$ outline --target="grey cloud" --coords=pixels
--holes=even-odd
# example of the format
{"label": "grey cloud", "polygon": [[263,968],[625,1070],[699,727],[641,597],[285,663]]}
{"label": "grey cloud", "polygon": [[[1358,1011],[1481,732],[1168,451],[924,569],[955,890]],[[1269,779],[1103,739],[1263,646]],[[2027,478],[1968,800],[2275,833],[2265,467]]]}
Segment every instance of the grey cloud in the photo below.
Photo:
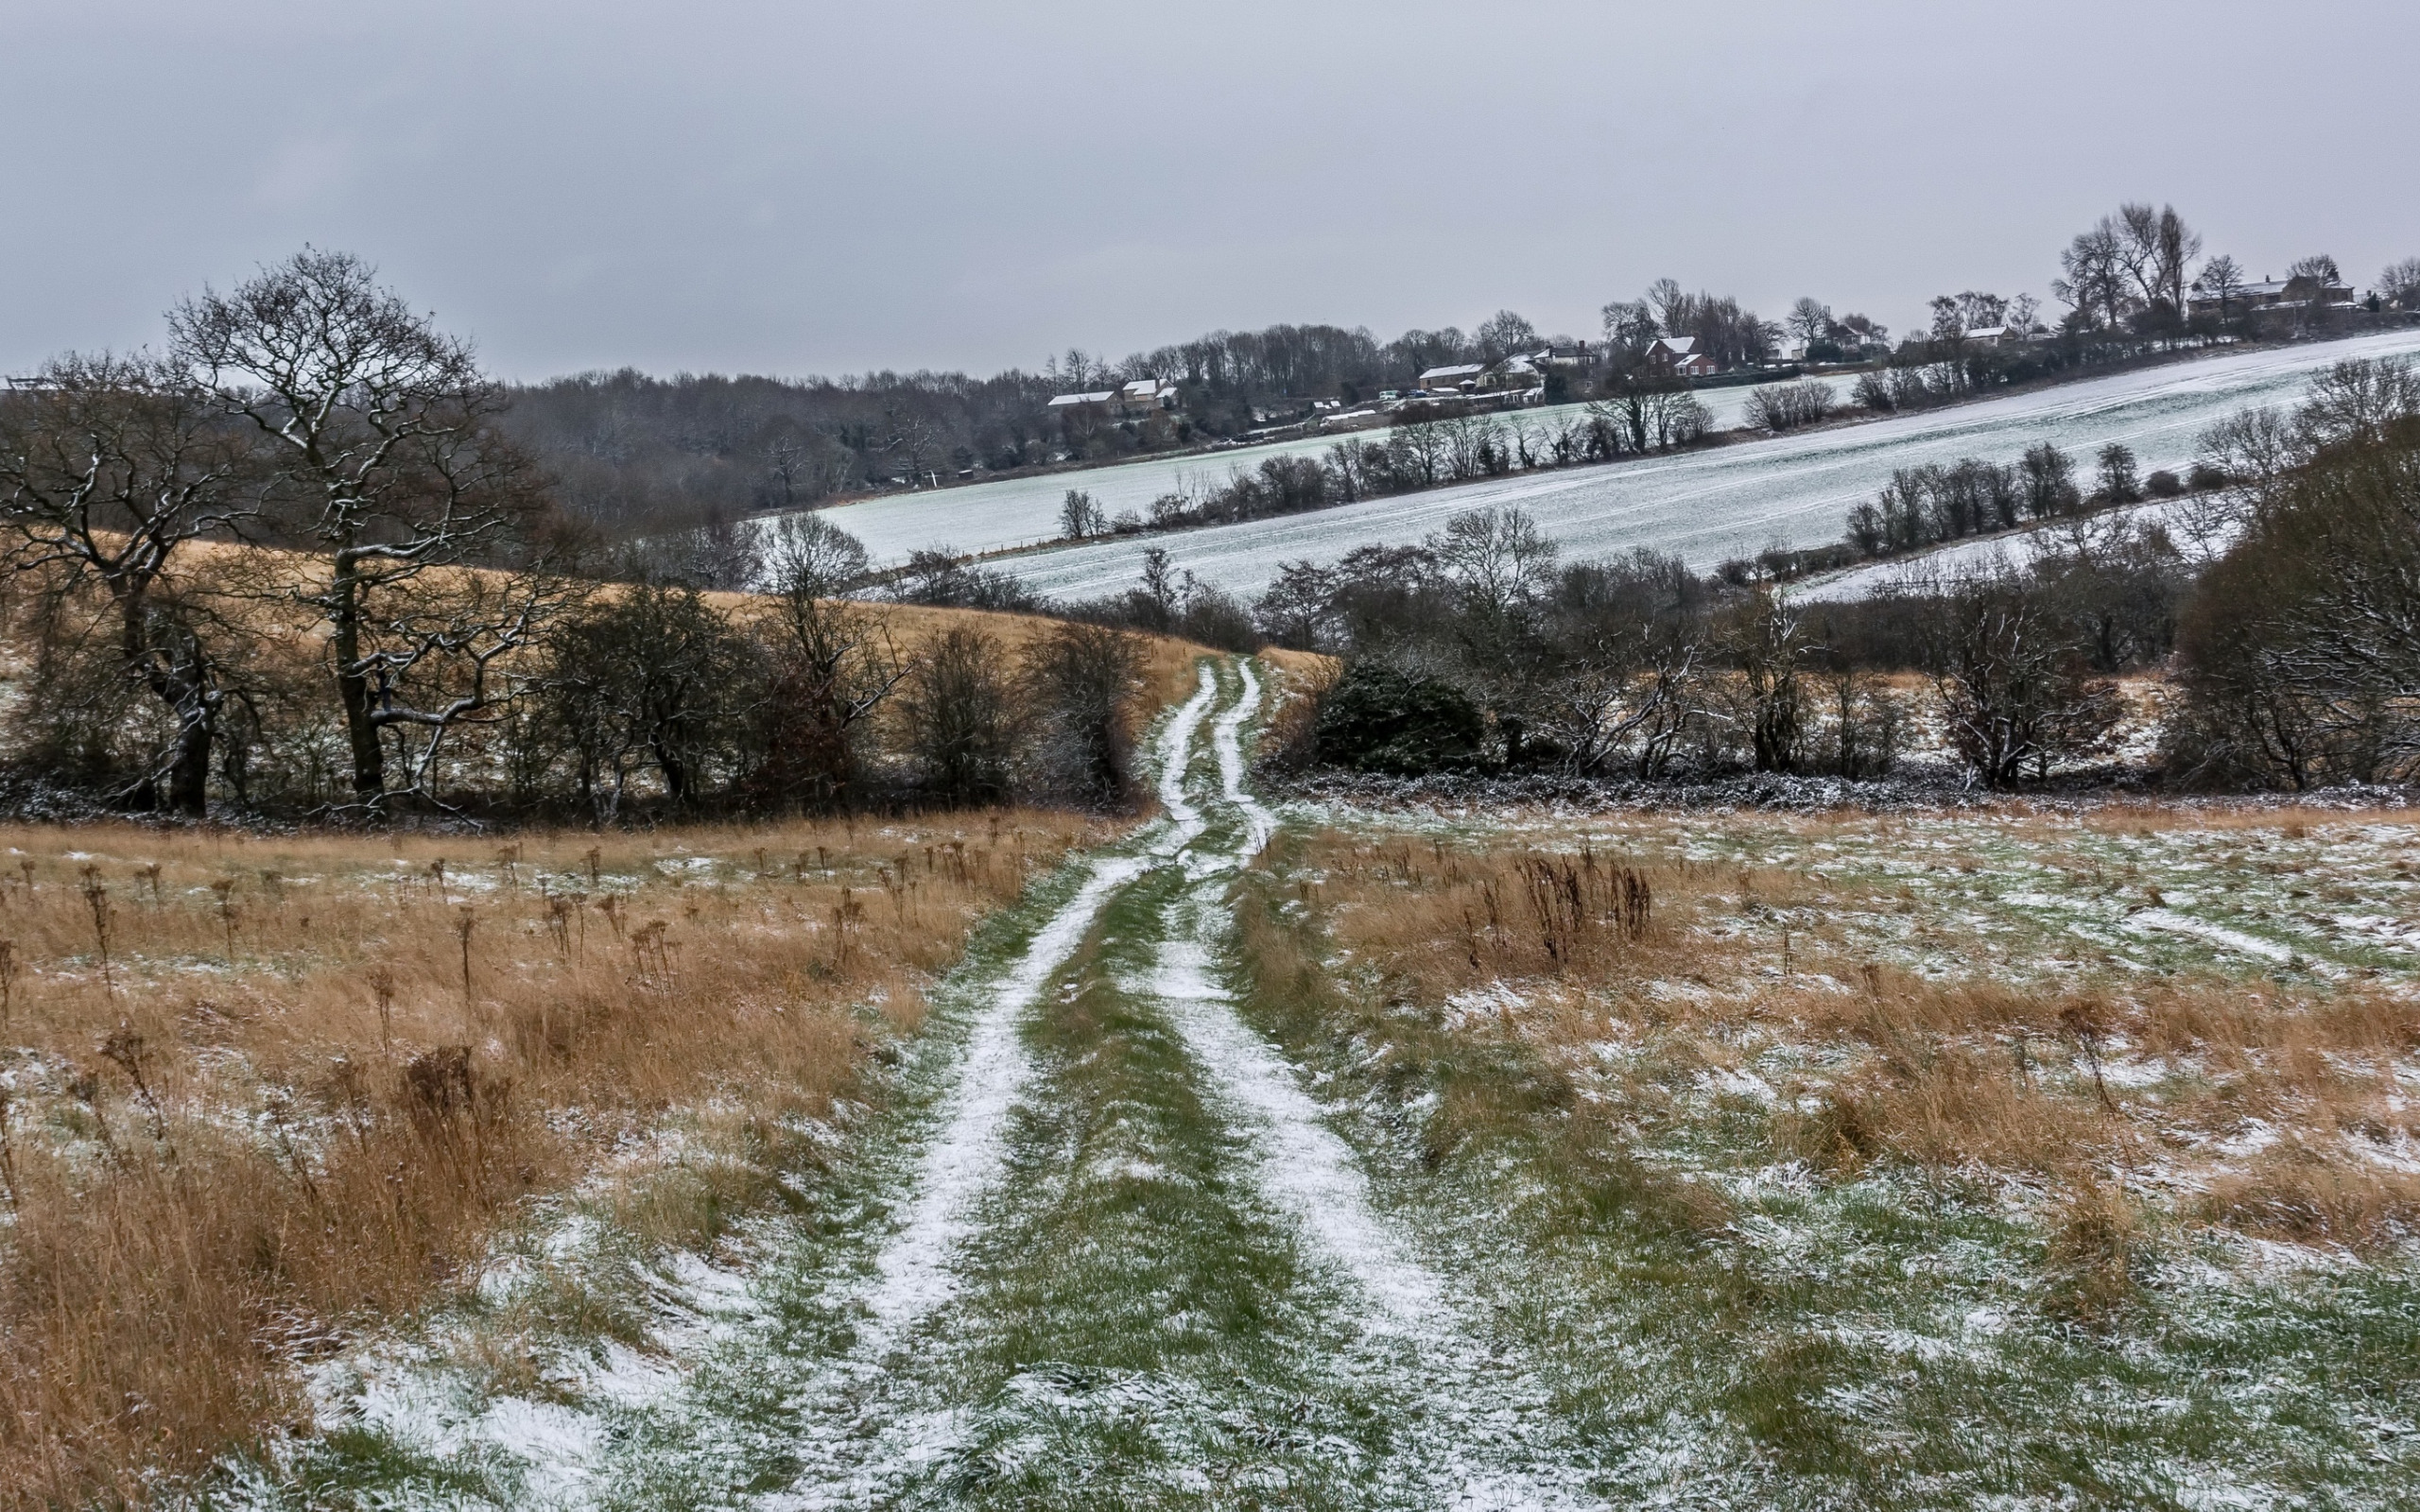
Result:
{"label": "grey cloud", "polygon": [[802,373],[874,368],[1030,366],[1070,343],[1119,354],[1216,327],[1324,319],[1392,333],[1518,308],[1546,329],[1589,330],[1598,305],[1668,273],[1775,313],[1805,292],[1905,327],[1934,291],[2042,289],[2065,237],[2123,197],[2170,199],[2256,270],[2325,247],[2359,279],[2420,249],[2420,204],[2384,179],[2420,145],[2405,75],[2420,45],[2420,13],[2406,4],[2096,4],[1614,5],[414,5],[406,16],[290,5],[18,3],[0,13],[0,77],[14,137],[0,162],[0,368],[17,371],[55,350],[152,340],[161,308],[205,281],[225,283],[306,241],[358,250],[514,377],[604,366]]}

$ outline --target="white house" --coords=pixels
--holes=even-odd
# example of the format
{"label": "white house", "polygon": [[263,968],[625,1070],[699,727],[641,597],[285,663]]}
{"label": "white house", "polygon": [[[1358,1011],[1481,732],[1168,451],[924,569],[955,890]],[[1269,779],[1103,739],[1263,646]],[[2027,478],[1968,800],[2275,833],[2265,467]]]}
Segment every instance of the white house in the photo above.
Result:
{"label": "white house", "polygon": [[1427,390],[1452,390],[1473,386],[1486,369],[1484,364],[1461,364],[1433,368],[1421,373],[1418,380],[1418,387]]}
{"label": "white house", "polygon": [[1175,383],[1147,377],[1127,383],[1119,391],[1119,401],[1129,413],[1148,412],[1152,409],[1172,410],[1177,406],[1178,387]]}

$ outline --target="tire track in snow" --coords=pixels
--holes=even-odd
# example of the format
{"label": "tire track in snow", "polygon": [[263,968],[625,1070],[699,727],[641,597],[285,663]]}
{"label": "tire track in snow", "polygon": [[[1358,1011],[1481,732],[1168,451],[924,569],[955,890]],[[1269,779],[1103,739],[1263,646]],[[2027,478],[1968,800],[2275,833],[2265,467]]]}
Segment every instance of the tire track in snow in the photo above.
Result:
{"label": "tire track in snow", "polygon": [[946,1119],[915,1165],[897,1225],[876,1254],[873,1280],[857,1300],[865,1318],[849,1351],[811,1373],[805,1384],[788,1394],[804,1418],[798,1469],[788,1487],[755,1500],[767,1512],[857,1504],[866,1500],[868,1458],[936,1435],[935,1425],[913,1420],[932,1416],[886,1398],[903,1380],[888,1362],[921,1322],[945,1306],[959,1290],[956,1263],[975,1227],[981,1200],[1005,1168],[1007,1119],[1029,1090],[1034,1066],[1020,1034],[1022,1022],[1115,895],[1205,832],[1207,821],[1182,791],[1198,730],[1217,696],[1216,679],[1205,663],[1194,695],[1171,715],[1159,739],[1160,794],[1171,832],[1135,853],[1097,858],[1077,892],[1047,919],[970,1026],[956,1086],[942,1094]]}
{"label": "tire track in snow", "polygon": [[1194,758],[1193,741],[1201,720],[1217,694],[1217,681],[1211,667],[1205,662],[1200,666],[1197,693],[1172,717],[1163,739],[1157,794],[1173,827],[1171,834],[1151,848],[1152,855],[1176,857],[1206,832],[1207,821],[1184,793],[1184,782]]}
{"label": "tire track in snow", "polygon": [[1576,1471],[1536,1473],[1523,1464],[1551,1453],[1550,1393],[1484,1343],[1458,1315],[1457,1298],[1374,1210],[1366,1177],[1351,1146],[1329,1127],[1294,1068],[1241,1019],[1215,970],[1232,933],[1231,902],[1210,876],[1237,872],[1268,843],[1275,816],[1245,789],[1240,730],[1260,707],[1261,688],[1248,662],[1237,662],[1243,692],[1213,726],[1222,798],[1236,812],[1243,832],[1233,848],[1188,861],[1187,873],[1205,879],[1167,911],[1167,931],[1149,987],[1238,1125],[1250,1132],[1263,1195],[1294,1222],[1313,1249],[1341,1271],[1374,1306],[1359,1322],[1366,1336],[1408,1348],[1417,1364],[1397,1384],[1419,1402],[1426,1440],[1416,1445],[1439,1504],[1473,1512],[1599,1506]]}
{"label": "tire track in snow", "polygon": [[[950,1261],[970,1229],[973,1209],[1001,1170],[1004,1154],[1003,1125],[1031,1079],[1032,1064],[1018,1033],[1020,1021],[1059,969],[1072,956],[1111,895],[1150,869],[1143,858],[1115,855],[1096,860],[1076,893],[1046,920],[970,1027],[956,1088],[945,1095],[951,1112],[920,1160],[897,1228],[885,1243],[875,1263],[876,1280],[860,1300],[868,1316],[853,1356],[876,1358],[914,1324],[947,1301],[956,1289]],[[1161,739],[1162,794],[1175,826],[1174,835],[1152,847],[1153,853],[1173,853],[1202,832],[1207,821],[1183,798],[1181,783],[1198,729],[1216,694],[1215,679],[1205,664],[1197,693],[1172,716]]]}
{"label": "tire track in snow", "polygon": [[899,1211],[900,1222],[875,1260],[876,1280],[861,1300],[867,1315],[855,1354],[873,1357],[886,1351],[899,1335],[949,1299],[956,1288],[950,1260],[971,1228],[971,1214],[980,1195],[998,1176],[1005,1154],[1002,1126],[1031,1078],[1032,1065],[1018,1035],[1018,1023],[1057,971],[1071,957],[1110,896],[1148,869],[1140,858],[1109,857],[1096,861],[1075,894],[1043,925],[970,1029],[949,1117],[918,1163],[912,1194]]}

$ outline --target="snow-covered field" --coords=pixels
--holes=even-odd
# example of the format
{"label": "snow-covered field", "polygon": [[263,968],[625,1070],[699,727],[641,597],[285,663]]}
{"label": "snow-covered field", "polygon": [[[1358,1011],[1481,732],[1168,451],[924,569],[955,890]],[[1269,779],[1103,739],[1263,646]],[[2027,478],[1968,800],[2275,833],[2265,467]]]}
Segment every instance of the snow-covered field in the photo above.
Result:
{"label": "snow-covered field", "polygon": [[[1699,568],[1773,545],[1804,547],[1840,539],[1847,510],[1880,489],[1893,469],[1974,455],[2010,462],[2027,446],[2048,439],[2083,458],[2113,440],[2132,446],[2145,471],[2187,465],[2208,426],[2243,407],[2294,401],[2315,370],[2342,359],[2420,353],[2420,331],[2216,357],[1918,414],[1689,454],[1496,479],[1283,518],[1038,552],[1015,559],[1011,569],[1034,589],[1057,597],[1088,597],[1132,585],[1147,547],[1165,546],[1178,564],[1204,581],[1242,593],[1257,593],[1288,560],[1332,561],[1360,544],[1414,542],[1456,513],[1481,505],[1515,505],[1529,511],[1575,556],[1601,556],[1642,546],[1676,553]],[[1028,539],[1034,532],[961,501],[977,490],[887,501],[879,508],[926,510],[930,525],[921,533],[897,517],[875,527],[850,509],[832,511],[835,522],[862,533],[878,558],[943,539],[966,550]],[[1095,472],[1048,480],[1057,493],[1078,482],[1100,495]]]}
{"label": "snow-covered field", "polygon": [[[1237,472],[1252,472],[1272,457],[1298,455],[1322,456],[1347,437],[1383,439],[1384,430],[1335,434],[1172,457],[1158,457],[1106,467],[883,497],[828,509],[824,517],[861,539],[877,561],[894,561],[920,548],[944,546],[970,553],[1029,545],[1057,539],[1063,495],[1072,489],[1086,491],[1109,516],[1129,510],[1143,514],[1154,500],[1172,493],[1190,496],[1222,486]],[[1701,391],[1716,430],[1738,427],[1753,387],[1743,386]],[[1583,414],[1585,405],[1572,404],[1518,411],[1519,417],[1547,426]],[[1845,403],[1849,379],[1824,378]]]}
{"label": "snow-covered field", "polygon": [[2207,561],[2230,545],[2241,522],[2218,495],[2150,501],[2075,521],[1965,540],[1906,557],[1857,566],[1792,587],[1789,595],[1802,602],[1847,602],[1894,590],[1954,582],[2011,567],[2021,568],[2047,552],[2072,551],[2077,541],[2107,541],[2126,531],[2162,529],[2189,560]]}

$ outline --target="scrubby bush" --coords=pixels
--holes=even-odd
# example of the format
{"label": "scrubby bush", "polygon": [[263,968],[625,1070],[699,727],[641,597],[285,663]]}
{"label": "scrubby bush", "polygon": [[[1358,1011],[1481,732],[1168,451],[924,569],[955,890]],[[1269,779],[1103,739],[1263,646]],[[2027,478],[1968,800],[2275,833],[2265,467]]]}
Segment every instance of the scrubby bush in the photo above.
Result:
{"label": "scrubby bush", "polygon": [[1786,431],[1826,420],[1837,407],[1837,397],[1829,385],[1814,379],[1756,388],[1750,396],[1743,415],[1751,425],[1770,431]]}
{"label": "scrubby bush", "polygon": [[956,627],[939,636],[910,668],[898,696],[898,714],[904,727],[904,745],[915,763],[925,791],[946,804],[970,805],[999,801],[1010,794],[1019,731],[1018,706],[998,639],[979,630]]}
{"label": "scrubby bush", "polygon": [[1486,728],[1479,707],[1459,688],[1442,679],[1377,662],[1356,662],[1322,700],[1314,735],[1321,761],[1362,771],[1405,775],[1470,768],[1479,763]]}
{"label": "scrubby bush", "polygon": [[1091,806],[1122,806],[1131,798],[1132,741],[1129,711],[1142,667],[1142,648],[1134,636],[1111,627],[1066,623],[1031,644],[1024,655],[1020,677],[1032,705],[1034,729],[1028,761],[1031,784],[1038,793]]}

